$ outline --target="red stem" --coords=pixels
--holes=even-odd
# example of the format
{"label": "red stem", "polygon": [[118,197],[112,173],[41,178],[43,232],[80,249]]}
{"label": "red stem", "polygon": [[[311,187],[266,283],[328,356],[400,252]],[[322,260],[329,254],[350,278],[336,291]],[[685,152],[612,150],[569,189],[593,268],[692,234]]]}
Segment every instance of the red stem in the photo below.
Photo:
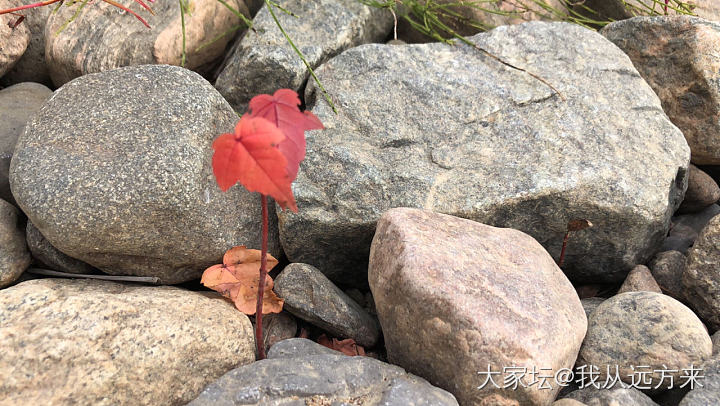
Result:
{"label": "red stem", "polygon": [[567,231],[565,234],[560,255],[558,262],[558,267],[562,267],[564,260],[566,249],[569,238],[570,231]]}
{"label": "red stem", "polygon": [[267,251],[268,229],[268,217],[267,198],[264,194],[261,195],[262,217],[262,240],[261,261],[256,308],[256,329],[255,333],[258,352],[258,358],[261,360],[266,358],[265,354],[262,330],[262,314],[264,290],[267,273],[266,267],[267,263]]}
{"label": "red stem", "polygon": [[35,3],[27,5],[25,5],[9,9],[1,10],[0,11],[0,15],[19,11],[32,8],[44,6],[59,2],[60,0],[50,0],[48,1]]}

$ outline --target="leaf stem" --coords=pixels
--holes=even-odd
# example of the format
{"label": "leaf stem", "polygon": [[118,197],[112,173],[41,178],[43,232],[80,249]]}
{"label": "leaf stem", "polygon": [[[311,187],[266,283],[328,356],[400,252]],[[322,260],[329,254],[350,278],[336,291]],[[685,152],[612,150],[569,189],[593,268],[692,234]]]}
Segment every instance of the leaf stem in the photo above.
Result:
{"label": "leaf stem", "polygon": [[259,277],[256,310],[256,329],[255,327],[256,342],[258,353],[258,358],[261,360],[266,358],[262,330],[262,314],[264,290],[267,273],[266,265],[267,265],[268,216],[267,197],[263,193],[261,196],[262,216],[262,244],[260,273]]}
{"label": "leaf stem", "polygon": [[558,260],[558,267],[562,267],[564,261],[568,239],[569,241],[570,230],[567,230],[565,234],[562,245],[560,256]]}

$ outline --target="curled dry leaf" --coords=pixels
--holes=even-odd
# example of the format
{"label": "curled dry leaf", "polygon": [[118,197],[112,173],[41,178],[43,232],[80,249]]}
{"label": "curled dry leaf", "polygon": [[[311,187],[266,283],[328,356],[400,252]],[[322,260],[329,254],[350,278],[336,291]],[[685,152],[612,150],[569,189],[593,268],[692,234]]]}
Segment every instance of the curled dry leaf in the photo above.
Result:
{"label": "curled dry leaf", "polygon": [[[227,251],[223,259],[223,264],[214,265],[206,269],[202,276],[201,283],[205,286],[218,292],[233,301],[237,309],[248,315],[255,315],[256,308],[261,254],[261,250],[248,249],[244,246],[236,246]],[[262,314],[281,312],[284,302],[272,290],[274,284],[272,278],[266,275],[264,288],[263,309]],[[275,258],[268,254],[267,259],[267,269],[271,269],[279,263]]]}
{"label": "curled dry leaf", "polygon": [[341,352],[346,355],[351,356],[365,356],[365,352],[363,347],[357,344],[356,344],[355,340],[350,338],[342,340],[339,340],[335,338],[329,339],[324,333],[318,337],[317,342],[322,345],[331,349]]}
{"label": "curled dry leaf", "polygon": [[593,225],[589,220],[583,219],[575,219],[577,220],[572,220],[568,222],[567,229],[567,231],[579,231],[593,226]]}

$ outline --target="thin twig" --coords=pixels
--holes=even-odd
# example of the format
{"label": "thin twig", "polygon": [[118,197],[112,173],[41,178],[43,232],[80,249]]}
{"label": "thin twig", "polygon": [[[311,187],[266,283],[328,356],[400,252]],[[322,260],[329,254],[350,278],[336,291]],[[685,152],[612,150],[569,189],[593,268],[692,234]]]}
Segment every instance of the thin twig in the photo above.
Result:
{"label": "thin twig", "polygon": [[78,274],[62,272],[52,270],[37,268],[28,268],[26,272],[39,275],[64,277],[69,278],[79,278],[103,280],[129,282],[160,284],[160,279],[157,277],[124,276],[99,275],[83,274]]}
{"label": "thin twig", "polygon": [[304,56],[304,54],[300,51],[286,32],[282,26],[274,13],[273,8],[274,3],[269,0],[265,0],[266,5],[274,21],[292,48],[300,58],[305,65],[315,82],[322,92],[326,100],[332,109],[337,115],[337,110],[335,105],[332,101],[327,91],[322,84],[316,75],[314,71]]}
{"label": "thin twig", "polygon": [[262,237],[261,264],[259,274],[256,308],[256,328],[255,330],[256,342],[258,353],[258,358],[261,360],[266,359],[262,329],[263,305],[263,301],[265,285],[265,278],[267,277],[267,273],[268,221],[268,214],[267,199],[266,195],[261,194],[262,218]]}

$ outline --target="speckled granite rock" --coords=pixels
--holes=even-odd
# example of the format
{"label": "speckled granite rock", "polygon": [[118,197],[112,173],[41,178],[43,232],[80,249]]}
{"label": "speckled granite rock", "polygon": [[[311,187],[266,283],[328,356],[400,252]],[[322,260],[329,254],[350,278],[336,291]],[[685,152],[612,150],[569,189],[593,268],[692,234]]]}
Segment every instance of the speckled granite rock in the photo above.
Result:
{"label": "speckled granite rock", "polygon": [[360,345],[370,347],[376,343],[379,337],[379,331],[377,323],[364,309],[327,279],[318,269],[306,264],[293,263],[287,266],[278,276],[275,281],[274,288],[275,292],[285,300],[284,308],[294,315],[315,325],[327,331],[338,338],[352,338]]}
{"label": "speckled granite rock", "polygon": [[596,297],[592,297],[590,298],[585,298],[581,299],[581,303],[585,312],[587,319],[589,319],[591,314],[595,311],[600,304],[606,300],[606,298]]}
{"label": "speckled granite rock", "polygon": [[251,324],[248,318],[219,296],[211,297],[171,287],[150,287],[89,280],[42,279],[26,282],[0,291],[0,346],[6,350],[0,360],[0,399],[16,406],[45,404],[66,405],[181,405],[195,398],[204,387],[232,368],[254,361],[254,342]]}
{"label": "speckled granite rock", "polygon": [[680,203],[685,189],[689,150],[683,136],[666,117],[656,96],[636,71],[627,56],[597,33],[571,24],[535,22],[512,26],[504,26],[471,39],[505,60],[541,76],[562,92],[565,102],[547,86],[521,72],[511,70],[467,46],[449,47],[441,43],[406,46],[366,45],[350,49],[321,66],[317,73],[341,110],[337,116],[311,83],[305,100],[327,129],[308,133],[307,154],[293,188],[301,212],[280,214],[281,240],[289,260],[314,265],[340,285],[365,284],[368,251],[379,215],[391,207],[418,207],[462,217],[488,224],[522,230],[537,239],[552,255],[559,255],[568,220],[588,219],[597,226],[573,234],[563,269],[571,279],[620,282],[637,263],[644,263],[657,251],[668,229],[670,216]]}
{"label": "speckled granite rock", "polygon": [[[683,373],[682,369],[699,365],[711,356],[712,346],[710,338],[703,324],[689,308],[671,297],[656,292],[629,292],[619,294],[607,300],[598,306],[589,319],[587,332],[577,361],[578,365],[592,365],[598,367],[601,379],[606,380],[608,368],[613,372],[616,365],[623,382],[631,383],[634,367],[648,366],[641,371],[649,372],[645,377],[653,382],[648,386],[656,387],[662,378],[659,370],[676,370],[676,372],[667,372],[665,376],[673,376],[676,382]],[[667,377],[664,384],[669,382]]]}
{"label": "speckled granite rock", "polygon": [[546,373],[553,376],[559,368],[572,368],[586,330],[586,317],[575,290],[549,254],[534,239],[517,230],[497,228],[450,216],[417,209],[399,208],[389,210],[379,220],[370,255],[369,278],[384,336],[389,361],[451,392],[464,405],[499,404],[546,405],[554,399],[560,387],[549,381],[550,388],[539,388],[540,384],[529,385],[530,375],[521,378],[527,386],[516,390],[496,388],[492,383],[481,388],[486,378],[478,371],[503,371],[504,366],[547,368]]}
{"label": "speckled granite rock", "polygon": [[720,260],[720,215],[714,217],[703,229],[688,254],[684,271],[682,275],[683,293],[690,305],[707,324],[711,331],[720,330],[720,275],[717,270],[717,265]]}
{"label": "speckled granite rock", "polygon": [[276,343],[267,354],[268,359],[285,358],[298,358],[307,356],[328,354],[335,355],[341,354],[340,352],[336,351],[310,340],[302,338],[289,338]]}
{"label": "speckled granite rock", "polygon": [[[401,368],[371,358],[359,356],[349,357],[328,349],[315,348],[308,351],[314,355],[299,356],[293,352],[271,353],[270,358],[232,370],[210,385],[188,406],[272,405],[332,405],[397,406],[450,406],[459,404],[450,393],[434,387],[421,378],[407,373]],[[322,347],[305,339],[304,347]],[[285,340],[274,347],[283,346]]]}
{"label": "speckled granite rock", "polygon": [[711,337],[712,344],[713,348],[712,353],[713,357],[714,357],[720,354],[720,330],[717,330]]}
{"label": "speckled granite rock", "polygon": [[699,381],[703,387],[695,386],[682,400],[678,406],[707,406],[720,404],[720,359],[714,359],[705,363],[702,367],[702,374],[705,378]]}
{"label": "speckled granite rock", "polygon": [[720,199],[720,188],[715,181],[705,172],[691,164],[689,168],[688,187],[683,201],[678,210],[678,213],[691,213],[700,211],[716,202]]}
{"label": "speckled granite rock", "polygon": [[94,269],[93,267],[81,261],[66,255],[50,244],[35,226],[28,220],[26,230],[26,239],[28,247],[33,257],[43,265],[52,270],[71,273],[82,274],[86,274],[93,273]]}
{"label": "speckled granite rock", "polygon": [[[15,65],[25,52],[30,42],[30,32],[26,25],[21,24],[12,29],[10,25],[17,21],[18,17],[14,15],[6,14],[0,16],[0,78]],[[18,0],[0,0],[0,9],[6,9],[19,6],[25,3]]]}
{"label": "speckled granite rock", "polygon": [[[287,33],[302,52],[313,70],[328,59],[351,47],[366,43],[383,41],[392,28],[393,21],[392,16],[387,10],[366,6],[356,0],[283,0],[278,2],[281,6],[294,13],[297,17],[288,15],[276,9],[274,13]],[[258,94],[273,94],[278,88],[290,88],[298,91],[309,76],[309,70],[291,47],[277,26],[265,4],[252,21],[257,32],[248,32],[233,48],[215,84],[216,87],[237,111],[244,112],[250,99]]]}
{"label": "speckled granite rock", "polygon": [[661,288],[655,280],[649,268],[644,265],[637,265],[627,276],[623,284],[618,291],[618,294],[626,292],[639,291],[647,291],[659,293],[662,293]]}
{"label": "speckled granite rock", "polygon": [[[197,74],[181,68],[164,65],[145,65],[83,76],[63,86],[29,123],[20,138],[11,163],[10,182],[18,204],[52,245],[64,253],[114,275],[158,276],[163,283],[176,283],[198,278],[206,267],[219,262],[227,249],[235,245],[260,246],[262,230],[259,197],[237,185],[224,194],[218,187],[211,169],[212,142],[220,133],[232,131],[238,117],[213,87]],[[273,255],[279,254],[276,225],[270,224],[269,248]],[[74,109],[66,107],[83,104],[94,108]]]}
{"label": "speckled granite rock", "polygon": [[45,86],[35,83],[22,83],[0,90],[0,198],[12,203],[16,202],[11,192],[8,178],[10,163],[18,138],[31,116],[37,112],[48,98],[52,95],[52,91]]}
{"label": "speckled granite rock", "polygon": [[0,84],[7,86],[14,84],[25,82],[35,82],[50,86],[51,82],[45,59],[45,28],[47,20],[54,7],[50,6],[48,7],[37,7],[22,13],[25,17],[22,24],[28,28],[30,35],[30,40],[26,49],[22,56],[13,67],[4,75],[0,79]]}
{"label": "speckled granite rock", "polygon": [[6,287],[16,280],[28,267],[31,262],[31,257],[26,245],[24,233],[20,227],[20,213],[18,209],[4,200],[0,199],[0,288]]}
{"label": "speckled granite rock", "polygon": [[688,250],[694,243],[701,231],[711,219],[720,213],[720,205],[714,204],[697,213],[690,213],[672,217],[671,222],[671,228],[665,241],[663,242],[662,251],[676,250],[686,254]]}
{"label": "speckled granite rock", "polygon": [[571,392],[567,398],[577,400],[588,406],[658,406],[658,404],[641,391],[631,387],[627,388],[616,387],[609,389],[598,389],[591,386]]}
{"label": "speckled granite rock", "polygon": [[720,164],[720,122],[717,117],[720,104],[720,52],[717,46],[720,41],[720,24],[694,17],[677,16],[673,17],[638,17],[609,24],[600,32],[627,53],[642,76],[659,96],[664,110],[675,125],[681,129],[691,149],[693,163],[715,165]]}
{"label": "speckled granite rock", "polygon": [[[80,2],[68,7],[63,7],[49,17],[47,23],[45,56],[52,80],[57,87],[81,75],[105,71],[124,66],[148,64],[162,64],[181,65],[182,38],[180,8],[178,2],[158,1],[152,5],[155,17],[144,11],[138,13],[151,24],[152,30],[146,27],[134,17],[124,13],[118,13],[118,9],[104,2],[83,9],[76,21],[57,34],[58,29],[76,12]],[[191,13],[185,17],[187,58],[185,68],[198,70],[222,55],[228,42],[232,39],[232,35],[226,35],[211,45],[198,49],[204,44],[208,43],[235,25],[241,24],[241,20],[220,2],[213,0],[193,0]],[[248,16],[247,8],[242,0],[227,0],[229,5]]]}
{"label": "speckled granite rock", "polygon": [[649,264],[653,276],[664,293],[682,302],[686,302],[683,294],[682,275],[684,271],[686,258],[680,251],[665,251],[657,254]]}

